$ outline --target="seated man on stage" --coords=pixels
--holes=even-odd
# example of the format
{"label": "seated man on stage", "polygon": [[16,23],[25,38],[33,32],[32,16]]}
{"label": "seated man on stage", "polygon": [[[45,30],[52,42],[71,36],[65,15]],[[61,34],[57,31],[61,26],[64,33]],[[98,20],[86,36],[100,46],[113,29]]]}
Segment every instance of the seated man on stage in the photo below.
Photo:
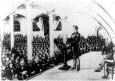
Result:
{"label": "seated man on stage", "polygon": [[112,42],[110,43],[106,46],[104,46],[102,51],[103,59],[101,64],[98,65],[100,65],[98,69],[95,70],[95,72],[100,72],[103,68],[105,66],[104,72],[104,76],[101,78],[108,78],[109,73],[108,66],[112,64],[110,63],[113,63],[114,60],[112,59],[114,59],[113,54],[114,54],[113,51],[113,43]]}

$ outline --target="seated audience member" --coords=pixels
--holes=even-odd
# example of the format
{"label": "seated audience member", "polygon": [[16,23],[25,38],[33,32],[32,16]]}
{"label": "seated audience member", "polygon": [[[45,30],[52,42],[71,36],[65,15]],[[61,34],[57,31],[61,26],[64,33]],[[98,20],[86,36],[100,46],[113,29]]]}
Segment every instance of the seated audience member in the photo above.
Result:
{"label": "seated audience member", "polygon": [[28,76],[27,69],[28,69],[25,63],[25,62],[24,58],[20,58],[20,62],[19,75],[19,79],[23,79],[22,80],[27,78]]}
{"label": "seated audience member", "polygon": [[110,64],[113,63],[113,58],[114,60],[113,53],[114,55],[113,50],[113,43],[111,41],[108,45],[104,46],[102,51],[103,59],[101,64],[98,65],[100,65],[98,69],[94,71],[96,72],[100,72],[103,68],[105,66],[104,72],[104,76],[101,78],[108,78],[109,73],[108,66],[112,65]]}

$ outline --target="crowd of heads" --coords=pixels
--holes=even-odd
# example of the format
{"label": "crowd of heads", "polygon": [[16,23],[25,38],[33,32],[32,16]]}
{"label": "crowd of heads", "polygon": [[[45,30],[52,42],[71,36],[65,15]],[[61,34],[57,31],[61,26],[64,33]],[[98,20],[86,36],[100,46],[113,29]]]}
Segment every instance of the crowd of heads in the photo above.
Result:
{"label": "crowd of heads", "polygon": [[[91,51],[101,51],[103,46],[105,46],[105,39],[100,37],[94,36],[96,35],[88,36],[87,38],[83,38],[85,37],[81,35],[79,45],[81,55],[83,53],[85,53]],[[59,38],[54,39],[54,42],[58,44],[56,45],[61,49],[66,48],[69,42],[70,44],[71,42],[71,38],[68,38],[66,43],[67,44],[63,43],[63,38],[61,37],[57,37]]]}
{"label": "crowd of heads", "polygon": [[4,37],[5,38],[7,38],[6,42],[4,38],[3,45],[4,49],[3,49],[4,51],[2,55],[2,79],[6,79],[13,80],[15,78],[19,80],[22,80],[27,79],[32,76],[36,74],[40,73],[50,68],[55,66],[56,64],[55,65],[56,59],[56,57],[50,57],[49,52],[50,54],[49,48],[50,44],[49,46],[49,36],[47,35],[44,37],[38,36],[34,36],[32,42],[32,60],[28,60],[27,55],[27,36],[24,36],[21,34],[14,35],[14,45],[11,50],[6,47],[10,47],[8,43],[10,42],[10,37],[9,37],[10,35],[9,34]]}
{"label": "crowd of heads", "polygon": [[[63,42],[63,38],[61,37],[56,37],[58,38],[54,39],[54,42],[61,51],[63,51],[64,52],[61,54],[59,54],[59,55],[54,52],[55,55],[52,58],[50,55],[50,45],[49,36],[47,35],[44,37],[38,36],[34,36],[32,42],[32,60],[28,60],[27,57],[27,36],[23,36],[22,34],[14,35],[14,46],[11,50],[10,47],[10,35],[8,34],[7,33],[4,37],[3,44],[4,50],[3,48],[4,52],[2,55],[2,78],[13,80],[11,79],[16,78],[20,80],[28,79],[30,77],[36,74],[41,73],[46,70],[52,67],[53,67],[61,62],[63,62],[63,57],[63,53],[66,53],[68,53],[67,58],[68,56],[68,60],[71,59],[72,59],[72,53],[70,52],[66,52],[66,51],[70,50],[66,48],[67,46],[68,45]],[[89,36],[86,38],[85,39],[82,35],[80,38],[80,53],[83,54],[90,51],[101,51],[103,46],[105,45],[105,39],[99,38],[101,37],[93,36]],[[71,43],[71,41],[69,41],[69,37],[67,43]]]}
{"label": "crowd of heads", "polygon": [[[15,77],[18,77],[20,80],[21,76],[20,78],[21,74],[21,67],[27,64],[27,46],[26,41],[27,43],[27,37],[19,34],[17,35],[15,35],[14,38],[14,47],[11,49],[6,48],[8,47],[12,47],[8,44],[6,44],[4,45],[5,42],[9,42],[7,41],[3,41],[3,48],[2,46],[3,49],[1,50],[4,50],[2,55],[3,59],[2,57],[2,63],[4,63],[2,67],[4,67],[2,70],[2,78],[3,76],[5,80],[6,78],[10,80],[11,80]],[[5,34],[7,35],[3,37],[8,39],[6,40],[10,40],[8,41],[11,42],[9,37],[6,37],[11,35],[9,34]],[[22,77],[25,78],[27,77]]]}

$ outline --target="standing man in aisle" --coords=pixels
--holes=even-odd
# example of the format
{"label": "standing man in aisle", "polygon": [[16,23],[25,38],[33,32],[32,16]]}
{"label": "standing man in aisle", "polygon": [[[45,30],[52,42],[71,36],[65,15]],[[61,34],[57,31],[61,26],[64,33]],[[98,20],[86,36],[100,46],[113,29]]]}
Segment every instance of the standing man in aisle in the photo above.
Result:
{"label": "standing man in aisle", "polygon": [[74,26],[74,33],[72,33],[71,38],[72,42],[71,47],[72,45],[73,57],[73,65],[72,69],[76,69],[76,63],[77,65],[77,71],[81,70],[80,69],[80,61],[79,56],[81,55],[80,52],[79,41],[80,43],[80,33],[78,31],[78,26],[74,25],[73,28]]}

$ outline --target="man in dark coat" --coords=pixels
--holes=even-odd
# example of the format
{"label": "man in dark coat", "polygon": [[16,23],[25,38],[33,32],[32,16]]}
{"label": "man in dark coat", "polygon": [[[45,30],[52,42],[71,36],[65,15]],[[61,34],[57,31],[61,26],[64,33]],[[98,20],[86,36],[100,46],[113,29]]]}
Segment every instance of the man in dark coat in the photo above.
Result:
{"label": "man in dark coat", "polygon": [[81,55],[80,52],[79,41],[80,43],[80,33],[78,31],[78,27],[75,25],[73,26],[75,31],[74,30],[74,34],[73,32],[71,36],[72,41],[72,45],[71,43],[73,54],[73,64],[74,62],[73,67],[72,69],[76,69],[76,63],[77,65],[77,71],[81,70],[80,69],[80,61],[79,56]]}

